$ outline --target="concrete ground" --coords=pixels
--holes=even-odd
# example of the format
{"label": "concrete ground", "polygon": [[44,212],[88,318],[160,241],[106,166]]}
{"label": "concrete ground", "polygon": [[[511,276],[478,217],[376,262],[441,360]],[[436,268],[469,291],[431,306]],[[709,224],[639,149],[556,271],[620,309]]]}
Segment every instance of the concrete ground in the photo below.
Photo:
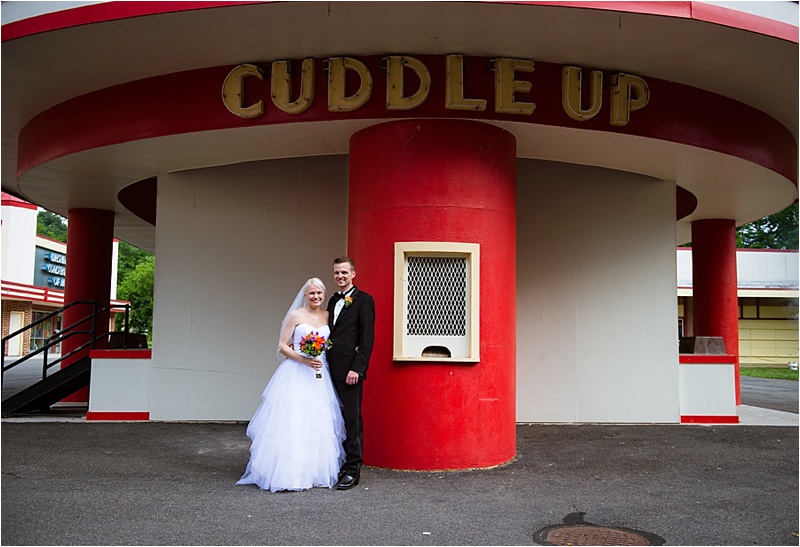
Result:
{"label": "concrete ground", "polygon": [[[534,534],[543,528],[560,524],[568,515],[583,511],[587,523],[640,530],[660,537],[669,545],[798,545],[798,455],[797,382],[780,381],[771,394],[761,381],[753,389],[763,406],[740,406],[743,425],[713,426],[677,425],[517,425],[517,458],[495,469],[452,472],[408,472],[365,467],[360,485],[349,491],[318,489],[295,493],[269,493],[252,486],[236,486],[249,457],[245,423],[90,423],[65,411],[48,417],[4,419],[0,431],[2,464],[0,544],[12,545],[534,545]],[[791,405],[792,413],[766,406]],[[750,395],[743,381],[743,403]]]}

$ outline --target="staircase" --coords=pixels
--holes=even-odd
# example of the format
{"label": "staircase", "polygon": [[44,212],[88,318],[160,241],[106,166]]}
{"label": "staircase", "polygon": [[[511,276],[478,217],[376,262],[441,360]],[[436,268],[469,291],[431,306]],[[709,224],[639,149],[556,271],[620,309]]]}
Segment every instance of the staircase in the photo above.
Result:
{"label": "staircase", "polygon": [[[2,339],[2,352],[0,358],[3,373],[37,355],[44,355],[42,367],[42,380],[13,395],[2,401],[2,417],[32,413],[50,411],[51,406],[90,384],[91,361],[88,351],[94,348],[99,339],[109,337],[109,333],[103,332],[98,335],[97,321],[100,316],[110,311],[110,307],[97,310],[96,301],[77,301],[67,305],[12,333]],[[22,334],[73,306],[84,306],[92,309],[84,318],[65,328],[48,340],[46,344],[10,365],[5,366],[5,355],[8,342],[13,338]],[[68,338],[77,335],[89,335],[89,341],[52,362],[47,361],[47,352]],[[130,308],[126,304],[125,309],[124,333],[112,333],[113,345],[127,347],[125,341],[120,345],[119,340],[127,341],[128,337],[140,344],[140,338],[127,334]],[[48,376],[47,370],[69,358],[78,360]]]}
{"label": "staircase", "polygon": [[88,355],[78,361],[48,376],[44,379],[2,401],[2,417],[6,417],[34,412],[48,412],[51,406],[80,389],[89,386],[91,362]]}

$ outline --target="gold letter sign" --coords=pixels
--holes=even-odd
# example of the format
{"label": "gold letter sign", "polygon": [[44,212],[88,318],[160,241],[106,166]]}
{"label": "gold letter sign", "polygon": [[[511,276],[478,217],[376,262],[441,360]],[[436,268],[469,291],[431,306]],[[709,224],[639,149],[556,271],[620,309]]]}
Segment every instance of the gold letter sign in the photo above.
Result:
{"label": "gold letter sign", "polygon": [[459,55],[447,55],[446,60],[446,97],[445,108],[451,110],[462,110],[485,111],[487,102],[485,99],[464,98],[464,65],[463,56]]}
{"label": "gold letter sign", "polygon": [[311,104],[314,98],[315,87],[314,72],[314,59],[309,58],[302,60],[301,77],[301,87],[298,99],[292,102],[292,90],[291,61],[273,61],[271,72],[271,94],[273,103],[280,109],[289,114],[299,114],[305,111]]}
{"label": "gold letter sign", "polygon": [[591,71],[590,97],[589,108],[583,109],[581,103],[583,85],[581,67],[565,66],[562,70],[562,104],[565,111],[571,118],[580,121],[584,121],[592,118],[600,111],[602,104],[602,89],[603,75],[601,71],[595,70]]}
{"label": "gold letter sign", "polygon": [[611,124],[617,126],[625,126],[629,121],[631,112],[642,108],[649,102],[649,88],[642,78],[632,75],[621,73],[612,77],[611,116]]}
{"label": "gold letter sign", "polygon": [[[463,55],[449,53],[445,58],[445,73],[430,71],[424,62],[413,56],[393,55],[384,58],[386,77],[386,111],[406,111],[421,107],[429,97],[432,87],[436,90],[444,83],[444,110],[474,111],[476,117],[486,117],[487,100],[465,97],[465,71],[469,68]],[[602,110],[604,81],[610,91],[608,99],[611,125],[620,127],[629,124],[631,113],[645,107],[649,101],[650,93],[647,83],[639,76],[622,73],[610,75],[600,70],[583,69],[577,66],[561,66],[561,100],[564,111],[572,119],[583,122],[593,119]],[[479,58],[480,68],[470,73],[470,85],[482,90],[489,85],[489,74],[483,70],[483,62],[494,65],[494,112],[504,115],[532,115],[537,103],[518,100],[518,95],[531,94],[533,90],[532,76],[517,80],[518,73],[535,72],[535,62],[529,59],[495,58]],[[328,108],[330,112],[354,112],[370,100],[373,89],[373,77],[365,62],[349,57],[332,57],[324,61],[327,68]],[[304,58],[300,66],[301,74],[293,78],[292,71],[297,69],[298,61],[276,60],[271,63],[271,99],[276,107],[287,114],[298,115],[308,111],[315,99],[315,58]],[[253,64],[242,64],[232,69],[223,82],[222,97],[224,105],[231,113],[242,118],[255,118],[265,113],[264,99],[248,105],[244,103],[256,99],[244,97],[245,79],[251,77],[265,80],[263,69]],[[542,86],[557,86],[556,81],[546,76]],[[412,81],[409,86],[413,88],[418,80],[418,89],[406,91],[407,75]],[[292,86],[299,82],[300,89],[295,93]],[[369,63],[377,62],[377,58],[371,57]],[[357,90],[349,95],[357,83]]]}
{"label": "gold letter sign", "polygon": [[[387,93],[386,104],[388,110],[410,110],[422,104],[427,98],[430,90],[431,78],[430,73],[425,65],[416,58],[404,56],[391,56],[386,59],[387,63]],[[404,70],[406,66],[416,73],[420,81],[420,87],[415,93],[408,97],[404,96]]]}
{"label": "gold letter sign", "polygon": [[532,114],[536,106],[534,103],[522,102],[515,102],[515,92],[527,93],[532,89],[532,82],[515,80],[515,71],[533,72],[535,68],[533,61],[502,58],[495,60],[495,112],[509,114],[521,114],[528,115]]}
{"label": "gold letter sign", "polygon": [[[360,61],[347,57],[339,57],[328,59],[328,107],[329,111],[349,112],[358,109],[370,98],[372,90],[372,77],[367,67]],[[356,71],[360,78],[359,88],[353,96],[345,97],[346,87],[346,70]]]}
{"label": "gold letter sign", "polygon": [[260,68],[251,64],[245,64],[238,66],[232,70],[224,80],[222,92],[223,103],[230,112],[242,118],[254,118],[261,115],[264,110],[264,105],[263,100],[259,100],[256,104],[246,107],[243,104],[244,95],[243,86],[244,77],[254,76],[263,81],[263,74]]}

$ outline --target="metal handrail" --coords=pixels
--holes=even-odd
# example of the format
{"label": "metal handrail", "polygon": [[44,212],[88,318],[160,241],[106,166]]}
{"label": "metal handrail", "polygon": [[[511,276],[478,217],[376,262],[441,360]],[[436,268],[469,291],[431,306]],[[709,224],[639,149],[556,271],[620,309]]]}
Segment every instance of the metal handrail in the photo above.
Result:
{"label": "metal handrail", "polygon": [[[2,352],[0,352],[0,380],[4,377],[4,373],[9,370],[37,355],[43,353],[42,370],[42,379],[46,378],[48,369],[89,348],[95,348],[97,340],[110,333],[97,334],[97,318],[106,312],[110,312],[112,308],[108,306],[98,310],[96,300],[81,300],[72,302],[48,314],[26,326],[2,338]],[[92,305],[91,313],[58,332],[49,338],[47,343],[7,366],[5,364],[6,344],[13,338],[33,329],[41,323],[76,305]],[[47,358],[49,349],[60,344],[65,340],[76,335],[90,335],[90,340],[82,344],[68,353],[49,363]],[[124,313],[125,317],[125,327],[123,338],[126,347],[129,327],[130,304],[126,304]],[[76,330],[79,326],[91,320],[90,330]]]}

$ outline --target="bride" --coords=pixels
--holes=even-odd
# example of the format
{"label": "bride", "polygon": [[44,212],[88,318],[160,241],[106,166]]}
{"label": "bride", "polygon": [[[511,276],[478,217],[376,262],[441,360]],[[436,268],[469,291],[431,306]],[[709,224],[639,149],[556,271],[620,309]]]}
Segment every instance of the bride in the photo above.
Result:
{"label": "bride", "polygon": [[256,484],[262,489],[273,491],[308,489],[314,487],[331,487],[336,484],[340,467],[345,458],[342,442],[345,438],[345,430],[338,399],[331,380],[324,351],[329,345],[328,313],[321,306],[325,298],[325,284],[317,278],[311,278],[304,284],[284,318],[279,339],[278,357],[283,360],[262,393],[262,401],[247,427],[247,436],[251,439],[250,458],[244,474],[237,484]]}

